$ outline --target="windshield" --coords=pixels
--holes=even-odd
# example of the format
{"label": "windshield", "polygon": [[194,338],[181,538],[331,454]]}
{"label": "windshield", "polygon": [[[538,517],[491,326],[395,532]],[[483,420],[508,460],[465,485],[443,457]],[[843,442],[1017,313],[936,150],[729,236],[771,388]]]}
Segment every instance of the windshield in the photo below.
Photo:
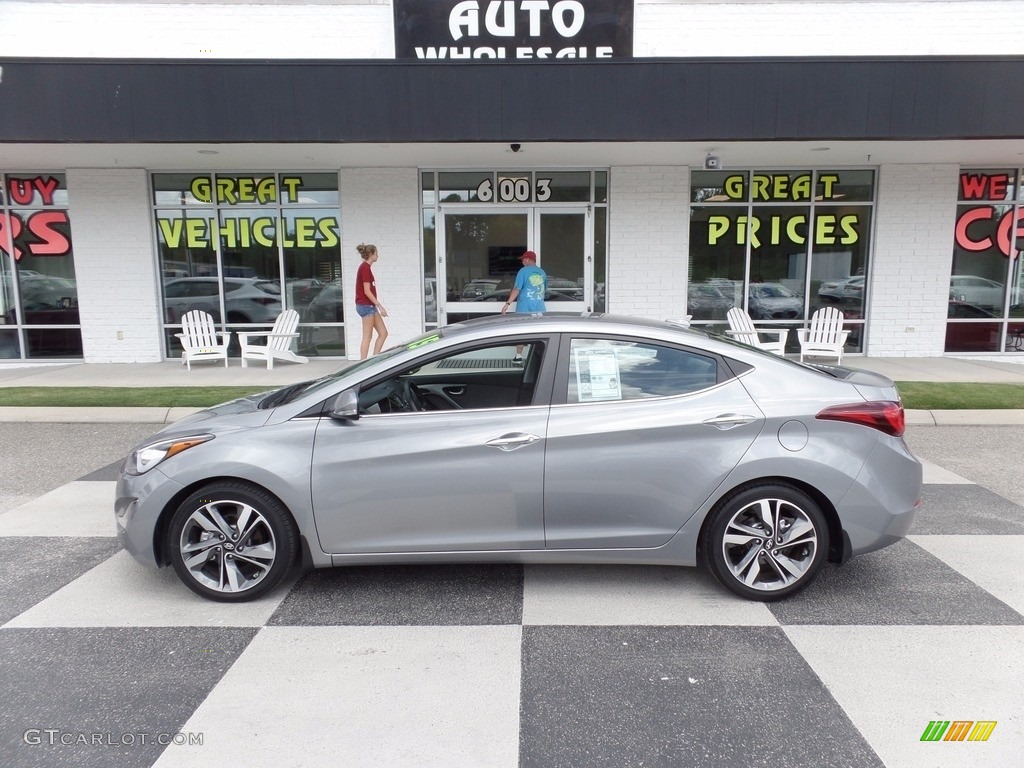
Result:
{"label": "windshield", "polygon": [[260,401],[258,408],[265,409],[285,404],[331,386],[341,377],[356,373],[365,368],[396,356],[406,351],[427,345],[440,339],[442,334],[441,330],[433,330],[403,344],[392,347],[374,356],[343,367],[333,373],[318,379],[303,382],[276,390]]}

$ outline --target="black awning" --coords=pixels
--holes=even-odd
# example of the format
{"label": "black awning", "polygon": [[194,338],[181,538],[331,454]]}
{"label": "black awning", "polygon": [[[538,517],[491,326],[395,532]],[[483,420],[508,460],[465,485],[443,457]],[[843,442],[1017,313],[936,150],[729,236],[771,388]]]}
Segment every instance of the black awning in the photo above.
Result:
{"label": "black awning", "polygon": [[735,141],[1003,139],[1024,137],[1024,57],[938,57],[934,58],[776,59],[638,59],[606,62],[550,61],[540,63],[353,61],[193,61],[0,59],[0,142],[201,143],[608,141]]}

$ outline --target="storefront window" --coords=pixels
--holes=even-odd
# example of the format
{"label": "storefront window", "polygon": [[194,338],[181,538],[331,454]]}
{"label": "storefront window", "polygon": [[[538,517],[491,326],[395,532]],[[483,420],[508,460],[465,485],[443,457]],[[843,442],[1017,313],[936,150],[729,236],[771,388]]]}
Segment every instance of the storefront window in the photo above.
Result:
{"label": "storefront window", "polygon": [[[270,327],[283,309],[295,309],[301,314],[297,350],[301,355],[344,356],[344,303],[341,282],[339,199],[336,173],[258,173],[237,175],[155,174],[153,178],[156,232],[163,287],[168,356],[181,355],[176,336],[183,313],[193,309],[207,311],[224,330],[235,331]],[[231,349],[237,355],[237,339]]]}
{"label": "storefront window", "polygon": [[[687,308],[695,324],[723,325],[728,309],[741,306],[759,325],[795,328],[804,326],[813,312],[826,304],[838,305],[851,332],[848,350],[861,352],[865,311],[865,277],[868,265],[874,178],[872,170],[831,171],[694,171],[691,182],[690,267]],[[798,351],[795,333],[790,335],[790,351]]]}
{"label": "storefront window", "polygon": [[945,352],[977,352],[1022,351],[1021,322],[1006,322],[1024,316],[1024,281],[1022,277],[1020,232],[1024,209],[1018,199],[1019,169],[963,170],[959,177],[957,216],[954,231],[953,258],[950,282]]}
{"label": "storefront window", "polygon": [[82,358],[82,344],[67,192],[64,174],[0,174],[0,321],[0,359],[51,359]]}

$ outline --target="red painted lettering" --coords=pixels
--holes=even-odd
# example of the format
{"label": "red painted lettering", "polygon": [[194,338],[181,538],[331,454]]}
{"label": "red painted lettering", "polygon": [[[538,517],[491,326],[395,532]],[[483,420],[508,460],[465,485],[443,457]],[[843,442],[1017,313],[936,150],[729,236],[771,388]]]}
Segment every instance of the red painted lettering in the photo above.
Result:
{"label": "red painted lettering", "polygon": [[28,228],[40,241],[29,244],[29,249],[33,256],[64,256],[70,252],[69,225],[68,212],[61,210],[35,212],[28,220]]}
{"label": "red painted lettering", "polygon": [[1016,232],[1017,242],[1021,242],[1022,237],[1024,237],[1024,230],[1021,225],[1021,220],[1024,219],[1024,210],[1018,210],[1015,223],[1009,211],[1003,216],[999,223],[997,234],[997,240],[1000,252],[1005,256],[1012,258],[1016,257],[1016,253],[1011,253],[1010,234],[1011,228],[1016,224]]}
{"label": "red painted lettering", "polygon": [[35,187],[30,179],[25,179],[12,177],[8,179],[8,189],[10,197],[13,203],[20,205],[26,205],[30,204],[34,196],[34,191]]}
{"label": "red painted lettering", "polygon": [[[0,214],[0,250],[19,261],[23,255],[22,251],[16,244],[23,230],[23,224],[20,218],[16,215]],[[13,254],[6,249],[9,241],[15,243],[13,247]]]}
{"label": "red painted lettering", "polygon": [[971,200],[988,199],[1000,200],[1005,199],[1010,178],[1006,173],[989,175],[981,174],[964,174],[960,175],[961,192],[963,199]]}
{"label": "red painted lettering", "polygon": [[55,190],[59,187],[59,181],[52,176],[44,180],[40,177],[33,180],[33,182],[43,198],[44,205],[53,205],[54,201],[53,194]]}
{"label": "red painted lettering", "polygon": [[987,236],[977,240],[972,239],[968,231],[971,225],[978,221],[991,220],[994,215],[994,209],[990,206],[967,209],[958,219],[955,228],[955,241],[957,246],[965,250],[975,252],[987,250],[993,246],[991,238]]}
{"label": "red painted lettering", "polygon": [[32,203],[37,192],[41,195],[44,205],[54,205],[54,193],[59,187],[59,180],[51,176],[45,179],[38,177],[31,178],[13,177],[8,177],[8,190],[11,201],[17,205],[28,205]]}
{"label": "red painted lettering", "polygon": [[[16,214],[0,216],[0,251],[12,256],[17,263],[28,253],[34,256],[64,256],[70,253],[71,248],[69,219],[67,211],[61,210],[35,211],[24,221]],[[13,244],[13,254],[7,251],[8,236]]]}

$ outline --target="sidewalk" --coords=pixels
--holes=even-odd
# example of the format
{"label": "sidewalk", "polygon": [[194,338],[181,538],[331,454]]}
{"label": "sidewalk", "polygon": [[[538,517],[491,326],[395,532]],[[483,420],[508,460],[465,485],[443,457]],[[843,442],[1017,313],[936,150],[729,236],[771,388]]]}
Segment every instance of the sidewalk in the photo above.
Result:
{"label": "sidewalk", "polygon": [[[328,375],[352,363],[345,360],[312,360],[306,364],[279,363],[272,371],[256,364],[243,369],[237,359],[232,359],[228,367],[206,363],[194,364],[191,372],[176,360],[153,363],[79,363],[52,365],[0,365],[0,387],[142,387],[237,386],[274,388]],[[1024,384],[1024,364],[948,358],[881,358],[847,357],[844,363],[847,367],[878,372],[896,381],[1006,383]],[[200,409],[192,408],[74,408],[0,407],[0,422],[119,423],[170,423]],[[914,425],[1024,425],[1024,410],[954,410],[950,411],[907,411],[907,424]]]}

